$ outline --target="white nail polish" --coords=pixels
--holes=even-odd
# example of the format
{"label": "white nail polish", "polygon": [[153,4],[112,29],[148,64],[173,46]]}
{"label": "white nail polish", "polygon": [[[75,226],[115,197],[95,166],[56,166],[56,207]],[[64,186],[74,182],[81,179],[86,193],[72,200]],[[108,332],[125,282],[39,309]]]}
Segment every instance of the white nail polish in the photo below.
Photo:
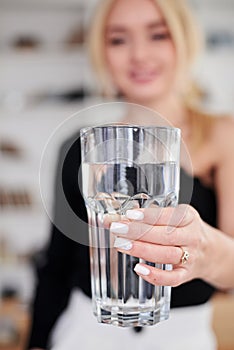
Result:
{"label": "white nail polish", "polygon": [[150,274],[150,270],[147,268],[141,265],[137,264],[136,265],[134,269],[134,271],[142,275],[146,276]]}
{"label": "white nail polish", "polygon": [[143,220],[144,216],[144,213],[138,210],[127,210],[126,213],[126,215],[128,219],[137,220]]}
{"label": "white nail polish", "polygon": [[131,249],[133,245],[131,241],[120,237],[118,237],[115,239],[114,246],[116,248],[121,248],[119,249],[129,250]]}
{"label": "white nail polish", "polygon": [[112,233],[127,234],[128,232],[128,225],[122,223],[116,222],[112,222],[110,227],[110,231],[114,232]]}

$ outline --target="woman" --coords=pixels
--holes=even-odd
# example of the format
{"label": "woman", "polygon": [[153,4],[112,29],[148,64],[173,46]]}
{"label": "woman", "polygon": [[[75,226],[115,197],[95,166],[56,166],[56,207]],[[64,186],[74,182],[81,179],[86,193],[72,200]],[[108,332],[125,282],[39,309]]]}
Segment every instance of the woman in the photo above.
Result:
{"label": "woman", "polygon": [[[117,237],[115,245],[120,251],[152,261],[156,255],[164,263],[173,263],[174,269],[170,272],[143,265],[136,265],[135,272],[154,285],[174,285],[172,296],[172,319],[156,326],[144,328],[137,338],[128,338],[127,333],[115,327],[100,328],[101,345],[104,350],[108,334],[114,348],[115,334],[121,341],[121,347],[147,347],[161,349],[215,349],[215,342],[210,325],[210,305],[208,301],[216,288],[227,289],[234,287],[233,265],[234,261],[234,217],[231,210],[234,187],[232,179],[234,146],[232,139],[234,124],[230,118],[211,118],[194,107],[189,76],[189,69],[198,49],[197,29],[184,0],[135,0],[134,3],[128,0],[102,0],[95,16],[90,33],[90,50],[92,59],[105,92],[120,94],[126,101],[140,104],[158,111],[172,124],[181,129],[183,138],[189,150],[194,170],[194,190],[190,206],[164,209],[159,217],[156,209],[149,209],[128,211],[128,221],[110,223],[110,229]],[[52,237],[46,256],[46,262],[39,271],[39,282],[35,302],[30,348],[46,348],[50,332],[58,317],[66,307],[73,286],[77,287],[90,297],[89,265],[88,248],[73,242],[61,234],[54,225]],[[83,219],[87,220],[84,203],[76,183],[77,168],[80,164],[80,156],[77,151],[79,140],[75,137],[64,146],[68,152],[63,165],[59,164],[58,172],[62,172],[64,192],[73,210]],[[125,122],[137,124],[153,124],[154,120],[150,118],[143,120],[135,115],[126,117]],[[169,236],[165,234],[168,225],[174,226],[170,219],[174,209],[175,228]],[[140,239],[134,241],[131,236],[136,224],[141,235]],[[119,246],[119,237],[126,239],[126,250]],[[90,339],[88,339],[80,348],[91,349]],[[75,330],[70,335],[70,340],[74,336],[74,348],[82,335],[75,339]],[[86,232],[85,224],[79,232]],[[82,320],[77,326],[77,333],[82,324]],[[61,209],[57,200],[57,213]],[[93,330],[90,322],[89,333]],[[60,345],[65,340],[60,337]],[[59,344],[52,349],[60,349]],[[66,345],[70,350],[73,345]]]}

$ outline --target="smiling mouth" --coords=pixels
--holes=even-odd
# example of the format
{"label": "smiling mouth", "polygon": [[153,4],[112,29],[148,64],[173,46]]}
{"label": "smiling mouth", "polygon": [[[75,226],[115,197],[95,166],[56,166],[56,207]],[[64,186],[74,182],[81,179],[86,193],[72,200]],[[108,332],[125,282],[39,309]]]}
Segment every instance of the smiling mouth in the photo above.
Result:
{"label": "smiling mouth", "polygon": [[132,71],[134,72],[130,72],[130,77],[133,81],[141,83],[145,83],[153,81],[159,74],[158,72],[154,71],[143,71],[137,72],[139,71]]}

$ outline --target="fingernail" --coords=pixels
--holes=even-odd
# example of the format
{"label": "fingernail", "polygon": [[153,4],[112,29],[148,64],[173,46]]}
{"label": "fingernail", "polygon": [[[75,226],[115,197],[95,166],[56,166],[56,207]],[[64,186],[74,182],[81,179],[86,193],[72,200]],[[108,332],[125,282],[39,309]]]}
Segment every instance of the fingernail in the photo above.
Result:
{"label": "fingernail", "polygon": [[134,270],[136,272],[142,275],[146,276],[150,274],[150,270],[147,268],[139,264],[136,264]]}
{"label": "fingernail", "polygon": [[120,237],[118,237],[115,239],[114,246],[116,248],[120,248],[125,250],[129,250],[131,249],[133,245],[131,241]]}
{"label": "fingernail", "polygon": [[110,229],[113,233],[126,234],[128,233],[128,225],[122,223],[116,222],[112,222],[110,228]]}
{"label": "fingernail", "polygon": [[126,215],[128,219],[137,220],[142,220],[144,217],[144,213],[142,211],[136,210],[127,210],[126,213]]}

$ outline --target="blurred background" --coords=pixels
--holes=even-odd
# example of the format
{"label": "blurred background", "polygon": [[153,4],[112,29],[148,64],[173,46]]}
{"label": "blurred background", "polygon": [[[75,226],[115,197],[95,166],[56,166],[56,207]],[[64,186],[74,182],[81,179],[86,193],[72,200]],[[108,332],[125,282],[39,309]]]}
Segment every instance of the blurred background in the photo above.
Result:
{"label": "blurred background", "polygon": [[[22,350],[24,339],[30,319],[29,307],[35,284],[35,275],[34,268],[38,253],[46,244],[49,234],[49,221],[40,197],[39,180],[40,160],[48,138],[59,124],[81,109],[106,100],[99,93],[98,85],[92,73],[86,54],[85,36],[89,19],[97,0],[0,0],[0,296],[0,349]],[[206,48],[194,70],[194,76],[200,87],[204,107],[209,111],[225,114],[234,114],[234,0],[189,0],[205,34],[206,40]],[[221,350],[234,350],[234,295],[219,295],[214,298],[214,326]],[[56,161],[59,147],[63,140],[58,137],[54,143],[46,174],[48,181],[48,189],[52,199],[52,186]],[[80,118],[80,125],[87,123],[95,123],[95,120],[85,121]]]}

